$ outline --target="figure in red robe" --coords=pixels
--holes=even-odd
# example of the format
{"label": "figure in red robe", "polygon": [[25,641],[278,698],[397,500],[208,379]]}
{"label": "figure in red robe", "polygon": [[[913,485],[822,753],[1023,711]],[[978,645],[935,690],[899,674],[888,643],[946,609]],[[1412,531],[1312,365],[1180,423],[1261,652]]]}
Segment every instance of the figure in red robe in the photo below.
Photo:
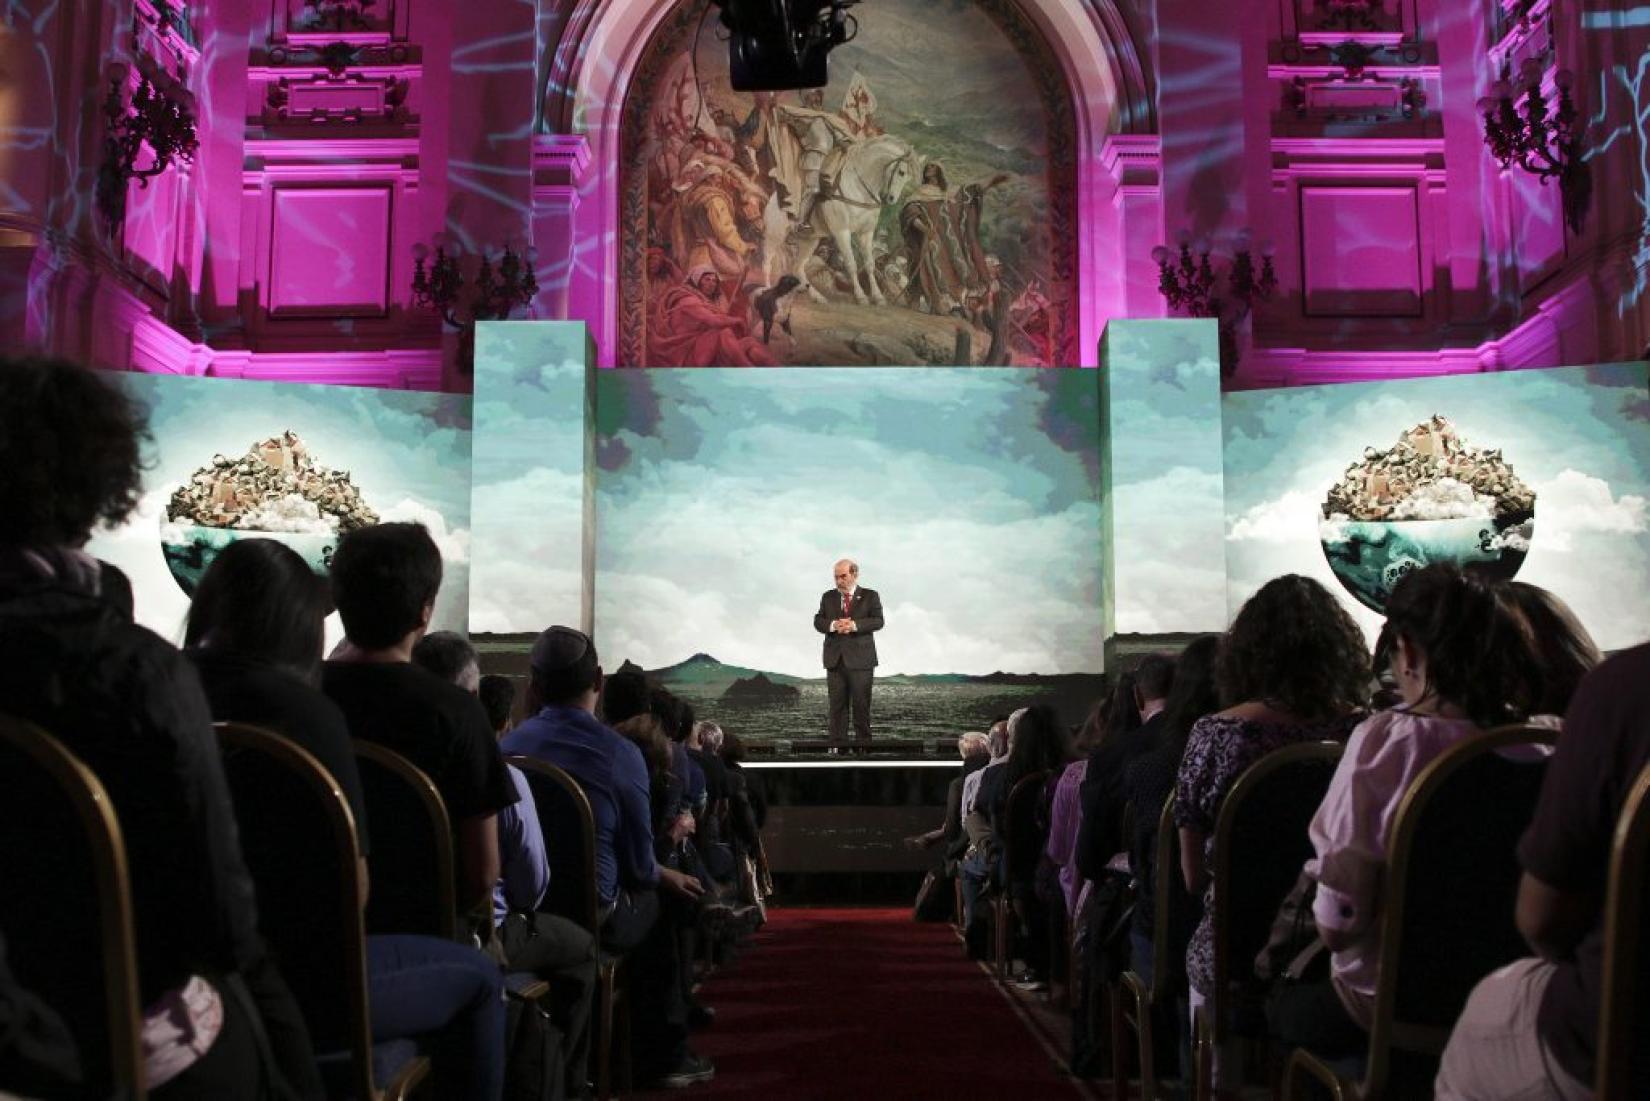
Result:
{"label": "figure in red robe", "polygon": [[665,292],[653,309],[648,332],[649,364],[653,366],[701,367],[712,366],[773,366],[777,363],[760,340],[750,335],[743,309],[732,308],[723,298],[720,278],[712,266],[702,265],[692,269],[683,283]]}

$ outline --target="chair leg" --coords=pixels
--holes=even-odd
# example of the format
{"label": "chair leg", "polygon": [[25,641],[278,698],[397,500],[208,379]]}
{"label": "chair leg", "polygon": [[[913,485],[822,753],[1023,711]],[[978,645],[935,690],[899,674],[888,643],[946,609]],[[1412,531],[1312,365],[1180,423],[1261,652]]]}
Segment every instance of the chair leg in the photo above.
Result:
{"label": "chair leg", "polygon": [[1212,1040],[1206,1010],[1201,1010],[1194,1016],[1193,1027],[1194,1101],[1212,1101],[1213,1093],[1212,1081],[1213,1071],[1212,1063],[1213,1059]]}
{"label": "chair leg", "polygon": [[1155,1075],[1153,1021],[1154,1005],[1150,998],[1137,998],[1135,1020],[1138,1049],[1142,1101],[1157,1101],[1157,1081]]}
{"label": "chair leg", "polygon": [[1110,983],[1107,987],[1107,998],[1110,1016],[1112,1097],[1118,1101],[1122,1101],[1129,1096],[1129,1082],[1122,987],[1120,983]]}
{"label": "chair leg", "polygon": [[612,1096],[611,1056],[614,1028],[614,975],[611,967],[604,967],[600,971],[597,1015],[600,1028],[596,1053],[597,1068],[596,1079],[596,1090],[599,1101],[608,1101]]}
{"label": "chair leg", "polygon": [[1011,939],[1009,933],[1009,918],[1008,908],[1001,897],[996,897],[992,902],[994,950],[994,968],[1000,978],[1007,979],[1011,968]]}

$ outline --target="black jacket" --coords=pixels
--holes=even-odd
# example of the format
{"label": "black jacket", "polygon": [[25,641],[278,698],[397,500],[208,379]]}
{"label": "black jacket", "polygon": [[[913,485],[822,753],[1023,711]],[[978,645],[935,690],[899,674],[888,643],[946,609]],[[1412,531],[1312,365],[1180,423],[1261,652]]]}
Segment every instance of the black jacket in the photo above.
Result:
{"label": "black jacket", "polygon": [[831,624],[842,616],[843,593],[834,588],[823,594],[814,621],[815,629],[825,635],[823,650],[823,666],[828,669],[840,664],[849,669],[871,669],[879,663],[873,633],[883,627],[884,621],[880,596],[873,590],[861,587],[856,590],[851,612],[856,628],[855,633],[844,635],[831,633]]}

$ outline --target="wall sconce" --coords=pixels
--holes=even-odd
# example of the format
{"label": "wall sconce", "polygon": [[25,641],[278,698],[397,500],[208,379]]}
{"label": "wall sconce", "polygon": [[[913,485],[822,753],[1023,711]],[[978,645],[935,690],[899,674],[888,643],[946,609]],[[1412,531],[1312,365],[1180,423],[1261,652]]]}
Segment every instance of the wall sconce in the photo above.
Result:
{"label": "wall sconce", "polygon": [[[174,162],[191,162],[198,147],[195,119],[184,92],[159,86],[146,75],[141,76],[128,105],[125,90],[129,67],[118,62],[110,67],[110,87],[103,106],[105,127],[103,157],[99,167],[95,196],[96,204],[111,235],[123,225],[129,182],[136,178],[145,189],[149,179],[164,173]],[[150,149],[151,162],[144,168],[136,166],[144,145]]]}
{"label": "wall sconce", "polygon": [[468,374],[472,367],[471,351],[475,321],[507,318],[518,308],[530,305],[539,290],[533,268],[535,250],[529,247],[523,254],[506,244],[496,265],[485,251],[481,253],[474,280],[468,282],[463,273],[463,255],[442,236],[437,237],[433,253],[422,243],[413,246],[414,270],[411,288],[415,304],[438,311],[445,325],[461,332],[460,366]]}
{"label": "wall sconce", "polygon": [[[1213,246],[1207,236],[1195,239],[1184,229],[1178,236],[1176,251],[1161,245],[1153,250],[1152,257],[1159,267],[1159,289],[1171,308],[1191,317],[1218,319],[1220,331],[1222,374],[1229,375],[1238,363],[1237,327],[1251,313],[1255,302],[1269,300],[1278,287],[1271,245],[1263,244],[1259,249],[1261,260],[1257,269],[1249,231],[1241,229],[1232,241],[1232,260],[1222,273],[1217,270],[1211,257]],[[1226,286],[1224,298],[1220,293],[1222,277]]]}
{"label": "wall sconce", "polygon": [[1550,102],[1542,87],[1544,67],[1539,58],[1525,59],[1516,86],[1506,73],[1477,104],[1484,118],[1485,144],[1504,170],[1516,166],[1538,178],[1543,186],[1552,178],[1559,181],[1566,223],[1573,233],[1579,234],[1591,200],[1591,171],[1582,154],[1577,126],[1578,114],[1571,93],[1573,73],[1560,69],[1554,76],[1556,103]]}

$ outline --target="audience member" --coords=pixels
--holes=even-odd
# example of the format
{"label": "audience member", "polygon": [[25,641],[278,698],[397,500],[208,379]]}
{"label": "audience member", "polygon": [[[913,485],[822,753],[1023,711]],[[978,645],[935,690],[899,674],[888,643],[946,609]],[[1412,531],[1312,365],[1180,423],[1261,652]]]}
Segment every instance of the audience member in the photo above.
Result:
{"label": "audience member", "polygon": [[991,875],[993,855],[984,841],[990,830],[984,819],[974,817],[980,789],[986,775],[1006,765],[1018,719],[1028,710],[1021,708],[1005,719],[994,722],[988,732],[988,760],[984,766],[964,778],[959,811],[960,823],[967,845],[959,866],[964,910],[964,929],[969,931],[971,952],[977,956],[984,954],[983,923],[976,923],[976,905]]}
{"label": "audience member", "polygon": [[[1214,826],[1223,799],[1235,780],[1251,765],[1270,752],[1287,745],[1320,740],[1344,741],[1362,716],[1361,708],[1370,678],[1369,659],[1361,632],[1337,599],[1315,581],[1295,574],[1270,580],[1242,606],[1222,644],[1217,676],[1226,710],[1202,718],[1192,727],[1177,779],[1174,818],[1179,832],[1182,873],[1188,892],[1203,896],[1203,915],[1189,943],[1186,962],[1193,1019],[1209,997],[1213,983],[1213,885],[1210,871]],[[1215,1052],[1212,1078],[1216,1091],[1229,1091],[1235,1084],[1224,1081],[1231,1053]]]}
{"label": "audience member", "polygon": [[[533,973],[551,984],[551,1016],[559,1031],[568,1092],[575,1097],[585,1091],[588,1079],[589,1024],[597,976],[596,947],[591,933],[563,915],[539,912],[549,889],[551,875],[546,844],[533,795],[522,770],[506,762],[505,767],[518,799],[498,813],[497,822],[501,874],[492,894],[492,950],[508,971]],[[453,631],[428,634],[413,649],[413,663],[464,690],[482,697],[479,655],[467,639]],[[494,677],[494,707],[483,703],[495,731],[507,721],[513,706],[513,687],[507,678]],[[500,701],[499,680],[505,692]]]}
{"label": "audience member", "polygon": [[345,656],[324,663],[322,688],[343,712],[353,737],[381,744],[404,756],[428,775],[444,801],[456,835],[458,903],[463,914],[487,909],[499,874],[496,815],[517,798],[486,716],[476,696],[411,663],[412,651],[428,627],[443,574],[440,553],[427,531],[419,524],[393,523],[353,530],[341,539],[331,565],[333,593],[349,645]]}
{"label": "audience member", "polygon": [[453,631],[438,631],[426,634],[415,643],[411,655],[412,663],[467,692],[478,694],[481,676],[479,655],[471,643],[463,635]]}
{"label": "audience member", "polygon": [[590,802],[595,821],[598,902],[604,915],[598,939],[606,951],[627,954],[633,998],[632,1021],[634,1066],[640,1082],[662,1087],[684,1086],[710,1079],[715,1071],[709,1060],[693,1052],[687,1044],[687,997],[676,952],[679,919],[669,912],[661,914],[660,888],[678,904],[692,903],[705,889],[700,880],[660,864],[655,855],[649,776],[640,750],[597,719],[594,714],[604,683],[595,645],[583,632],[555,625],[540,634],[531,651],[528,711],[532,714],[505,737],[505,751],[557,764],[577,781]]}
{"label": "audience member", "polygon": [[1439,1101],[1495,1101],[1511,1097],[1547,1097],[1578,1101],[1593,1097],[1603,989],[1604,931],[1603,908],[1614,836],[1628,791],[1650,762],[1650,645],[1641,645],[1611,657],[1582,680],[1566,713],[1564,731],[1551,761],[1531,823],[1518,848],[1524,872],[1516,904],[1516,923],[1535,956],[1508,965],[1481,981],[1467,1002],[1446,1048],[1435,1088]]}
{"label": "audience member", "polygon": [[1130,762],[1156,747],[1165,721],[1164,710],[1174,678],[1174,659],[1160,653],[1144,656],[1133,672],[1126,699],[1113,702],[1110,711],[1115,727],[1109,728],[1089,756],[1079,790],[1078,833],[1071,850],[1075,857],[1074,874],[1097,881],[1118,854],[1126,849],[1123,818],[1127,805],[1123,792],[1123,772]]}
{"label": "audience member", "polygon": [[[273,540],[246,538],[221,551],[200,581],[186,623],[185,642],[205,685],[215,719],[263,726],[307,748],[334,776],[352,807],[363,858],[368,852],[367,820],[358,772],[343,714],[318,688],[326,616],[332,608],[326,585],[293,549]],[[374,1042],[415,1037],[426,1040],[440,1087],[456,1096],[497,1097],[503,1087],[501,981],[495,965],[475,949],[437,938],[406,934],[375,934],[367,937],[368,1004]],[[302,968],[303,959],[287,961],[289,967]],[[361,884],[369,889],[364,867]]]}
{"label": "audience member", "polygon": [[961,808],[962,790],[967,777],[984,768],[990,758],[989,741],[986,733],[970,731],[961,735],[958,740],[957,749],[962,760],[962,772],[948,784],[946,809],[940,826],[926,833],[906,838],[906,846],[914,848],[928,848],[941,843],[945,863],[953,862],[959,854],[952,854],[951,847],[963,837]]}
{"label": "audience member", "polygon": [[1320,937],[1332,953],[1330,975],[1323,980],[1282,984],[1267,1007],[1270,1024],[1287,1048],[1305,1047],[1328,1059],[1350,1058],[1366,1051],[1381,950],[1379,917],[1387,848],[1400,801],[1419,774],[1446,749],[1481,730],[1528,718],[1523,709],[1542,680],[1538,657],[1526,622],[1493,583],[1450,564],[1433,564],[1402,577],[1388,599],[1384,631],[1402,705],[1370,716],[1354,730],[1309,831],[1315,854],[1305,869],[1317,882],[1313,913]]}
{"label": "audience member", "polygon": [[1532,716],[1561,716],[1565,714],[1580,682],[1602,659],[1602,654],[1586,629],[1567,605],[1547,589],[1514,580],[1504,586],[1508,598],[1527,622],[1539,655],[1541,682],[1526,709]]}
{"label": "audience member", "polygon": [[480,678],[477,693],[487,715],[489,723],[497,736],[501,737],[513,727],[513,716],[516,693],[514,681],[509,676],[488,673]]}
{"label": "audience member", "polygon": [[[131,621],[128,608],[101,588],[110,573],[82,549],[97,524],[122,522],[139,502],[146,421],[140,407],[92,372],[63,361],[17,360],[0,364],[0,643],[0,696],[8,713],[39,725],[64,743],[101,780],[121,824],[129,870],[142,1019],[138,1023],[145,1077],[152,1098],[255,1098],[285,1088],[313,1098],[322,1092],[301,1014],[260,940],[252,882],[245,866],[207,702],[193,668],[172,645]],[[260,1055],[259,1032],[273,1040],[274,1059]]]}

